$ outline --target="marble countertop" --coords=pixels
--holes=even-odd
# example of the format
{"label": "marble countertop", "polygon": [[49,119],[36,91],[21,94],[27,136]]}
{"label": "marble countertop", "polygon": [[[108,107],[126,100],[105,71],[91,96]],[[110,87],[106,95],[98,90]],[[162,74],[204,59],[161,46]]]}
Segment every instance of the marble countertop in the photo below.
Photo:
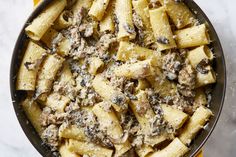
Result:
{"label": "marble countertop", "polygon": [[[0,152],[2,157],[40,157],[40,155],[29,142],[22,130],[16,118],[11,102],[9,88],[9,73],[10,61],[14,44],[24,22],[32,10],[33,5],[31,0],[0,0],[0,13],[1,17],[0,24],[0,127],[1,125],[0,134]],[[204,152],[206,157],[231,157],[236,156],[236,151],[235,147],[236,143],[236,105],[234,104],[236,101],[235,91],[236,85],[236,52],[234,52],[236,49],[236,20],[235,16],[236,12],[236,0],[195,0],[207,15],[213,24],[219,36],[225,53],[228,75],[228,80],[226,98],[222,114],[218,123],[212,135],[204,147]]]}

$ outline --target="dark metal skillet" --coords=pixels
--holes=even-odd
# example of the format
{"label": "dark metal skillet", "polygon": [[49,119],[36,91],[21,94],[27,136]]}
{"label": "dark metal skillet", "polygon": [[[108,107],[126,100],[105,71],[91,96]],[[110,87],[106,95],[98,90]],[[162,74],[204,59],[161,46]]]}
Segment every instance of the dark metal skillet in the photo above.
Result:
{"label": "dark metal skillet", "polygon": [[[220,41],[213,26],[207,17],[197,4],[192,0],[184,0],[185,4],[194,12],[201,23],[207,23],[211,40],[212,40],[210,47],[213,48],[216,57],[213,66],[217,74],[217,83],[213,87],[211,106],[210,107],[214,114],[214,117],[211,118],[206,128],[200,132],[196,138],[192,143],[190,147],[191,149],[189,153],[186,156],[194,157],[205,143],[213,131],[218,120],[222,109],[225,95],[226,87],[226,68],[224,56]],[[42,141],[31,124],[29,122],[21,107],[20,102],[24,98],[26,94],[25,92],[17,91],[15,89],[16,79],[16,75],[18,71],[22,58],[24,54],[25,42],[27,40],[27,36],[25,35],[24,30],[28,23],[32,21],[52,0],[44,0],[32,13],[22,29],[16,42],[12,57],[11,63],[10,74],[10,88],[12,100],[15,112],[19,122],[24,132],[32,144],[38,151],[43,157],[50,157],[54,156],[48,147],[44,145]]]}

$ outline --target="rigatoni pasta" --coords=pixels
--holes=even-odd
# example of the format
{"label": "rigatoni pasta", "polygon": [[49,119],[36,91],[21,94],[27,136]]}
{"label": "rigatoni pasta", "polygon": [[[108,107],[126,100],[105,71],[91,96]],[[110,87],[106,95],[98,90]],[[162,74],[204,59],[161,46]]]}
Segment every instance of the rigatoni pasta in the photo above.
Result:
{"label": "rigatoni pasta", "polygon": [[46,50],[41,47],[35,43],[31,41],[28,44],[21,64],[20,67],[17,78],[16,87],[17,90],[24,90],[33,91],[35,90],[37,75],[40,65],[43,59],[46,55]]}
{"label": "rigatoni pasta", "polygon": [[42,13],[38,15],[38,17],[34,19],[32,23],[25,29],[27,35],[32,39],[37,41],[41,39],[41,38],[44,34],[53,24],[53,23],[57,18],[63,10],[65,7],[67,3],[66,0],[59,0],[51,3]]}
{"label": "rigatoni pasta", "polygon": [[208,33],[207,25],[196,21],[194,14],[182,1],[166,0],[153,1],[145,0],[81,0],[73,1],[55,0],[25,29],[30,39],[18,71],[16,83],[16,90],[26,91],[26,96],[21,105],[28,118],[46,145],[53,151],[59,152],[61,157],[78,157],[82,156],[105,157],[137,156],[142,157],[183,157],[191,148],[191,142],[213,114],[210,108],[208,85],[217,82],[217,76],[212,66],[214,58],[214,53],[209,44],[210,40]]}
{"label": "rigatoni pasta", "polygon": [[155,38],[157,42],[158,50],[162,51],[163,50],[174,48],[176,47],[176,45],[175,41],[173,37],[173,34],[169,23],[167,14],[166,13],[164,7],[159,7],[161,8],[151,10],[149,11],[151,24],[152,29],[154,33]]}

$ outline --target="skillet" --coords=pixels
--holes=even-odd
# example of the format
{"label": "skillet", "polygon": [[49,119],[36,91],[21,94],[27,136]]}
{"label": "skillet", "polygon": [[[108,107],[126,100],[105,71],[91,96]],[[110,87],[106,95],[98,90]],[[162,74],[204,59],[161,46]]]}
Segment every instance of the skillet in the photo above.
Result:
{"label": "skillet", "polygon": [[[210,120],[205,129],[201,131],[198,135],[193,141],[190,147],[190,152],[186,156],[194,157],[199,151],[205,143],[211,134],[215,127],[220,116],[224,101],[225,94],[226,88],[226,68],[224,56],[220,41],[215,30],[213,26],[208,18],[198,5],[192,0],[184,0],[184,2],[190,9],[194,13],[201,23],[205,23],[208,25],[209,33],[210,37],[212,41],[210,46],[213,50],[215,55],[215,59],[213,65],[213,67],[217,74],[217,83],[213,87],[212,96],[212,100],[210,106],[210,108],[214,114],[214,115]],[[42,141],[33,127],[29,122],[20,104],[20,102],[26,97],[26,93],[22,91],[16,91],[16,77],[22,60],[27,39],[28,39],[24,31],[24,28],[53,0],[43,0],[31,14],[24,25],[21,31],[15,44],[15,47],[12,56],[10,72],[10,88],[12,101],[17,118],[25,134],[32,144],[43,157],[51,157],[55,156],[46,145]]]}

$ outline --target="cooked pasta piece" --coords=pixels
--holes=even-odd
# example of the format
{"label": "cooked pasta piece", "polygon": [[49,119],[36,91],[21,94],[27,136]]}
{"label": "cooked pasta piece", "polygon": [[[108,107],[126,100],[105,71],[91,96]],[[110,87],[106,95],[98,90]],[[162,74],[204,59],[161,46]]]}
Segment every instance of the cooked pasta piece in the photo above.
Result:
{"label": "cooked pasta piece", "polygon": [[206,94],[205,94],[203,89],[199,88],[196,90],[196,93],[193,104],[194,112],[198,107],[202,106],[206,106],[208,102],[207,103],[207,99]]}
{"label": "cooked pasta piece", "polygon": [[81,157],[75,153],[71,152],[66,144],[62,144],[64,145],[61,145],[59,149],[59,154],[60,152],[61,157]]}
{"label": "cooked pasta piece", "polygon": [[115,29],[115,24],[113,18],[114,20],[114,16],[113,13],[114,15],[115,0],[110,0],[110,2],[108,6],[107,10],[102,20],[101,20],[99,24],[100,30],[100,32],[105,33],[103,32],[107,32],[114,33]]}
{"label": "cooked pasta piece", "polygon": [[86,155],[100,157],[111,157],[113,152],[113,150],[102,147],[98,145],[94,144],[90,142],[83,142],[71,139],[69,139],[68,146],[69,151],[77,153],[81,155]]}
{"label": "cooked pasta piece", "polygon": [[53,110],[61,112],[64,112],[65,107],[70,103],[70,99],[68,97],[61,95],[58,93],[53,93],[49,95],[46,100],[45,105],[51,107]]}
{"label": "cooked pasta piece", "polygon": [[100,21],[102,20],[105,13],[106,9],[108,6],[110,0],[96,0],[94,1],[93,2],[93,3],[90,9],[88,14],[96,19],[96,20]]}
{"label": "cooked pasta piece", "polygon": [[174,108],[168,105],[164,104],[162,104],[161,107],[163,111],[164,117],[164,118],[173,128],[177,130],[177,129],[181,128],[188,118],[188,115],[182,111]]}
{"label": "cooked pasta piece", "polygon": [[89,59],[89,70],[88,68],[89,73],[95,75],[98,71],[100,69],[104,66],[104,62],[99,58],[97,57],[93,57]]}
{"label": "cooked pasta piece", "polygon": [[161,4],[164,5],[165,9],[167,13],[170,17],[177,28],[180,29],[187,26],[192,25],[194,25],[196,22],[197,21],[192,13],[188,7],[182,2],[177,2],[174,0],[160,0]]}
{"label": "cooked pasta piece", "polygon": [[151,60],[146,60],[142,61],[139,61],[135,63],[131,64],[127,63],[129,64],[124,64],[118,67],[114,70],[115,75],[121,77],[123,76],[124,77],[136,79],[139,79],[144,78],[148,76],[152,75],[152,69]]}
{"label": "cooked pasta piece", "polygon": [[121,112],[124,109],[126,109],[126,106],[125,106],[128,101],[128,99],[123,93],[116,89],[112,86],[109,84],[108,80],[104,79],[101,75],[96,75],[92,83],[94,89],[104,100],[112,102],[112,105],[117,112]]}
{"label": "cooked pasta piece", "polygon": [[215,73],[212,68],[211,66],[207,66],[204,71],[197,72],[197,80],[196,87],[199,87],[204,86],[210,84],[212,84],[216,82],[216,77]]}
{"label": "cooked pasta piece", "polygon": [[[138,24],[142,26],[137,26],[139,27],[143,27],[138,29],[141,29],[144,36],[143,38],[143,42],[144,42],[146,46],[151,44],[155,42],[155,40],[152,30],[150,21],[149,16],[145,11],[146,10],[148,10],[148,1],[146,0],[139,0],[135,1],[133,0],[132,2],[134,11],[137,17],[138,16],[140,19],[142,24]],[[138,20],[137,22],[139,22]]]}
{"label": "cooked pasta piece", "polygon": [[136,89],[135,87],[135,91],[145,90],[146,88],[150,87],[150,85],[146,79],[138,79],[138,83]]}
{"label": "cooked pasta piece", "polygon": [[77,2],[73,5],[72,10],[72,11],[74,15],[78,13],[81,9],[82,8],[84,8],[88,10],[91,8],[93,1],[94,0],[77,0]]}
{"label": "cooked pasta piece", "polygon": [[159,7],[161,8],[151,10],[149,11],[150,15],[150,18],[152,29],[154,33],[155,38],[158,48],[158,50],[162,51],[165,50],[173,48],[177,47],[176,46],[175,40],[174,40],[172,31],[169,23],[167,13],[166,15],[165,8],[163,7]]}
{"label": "cooked pasta piece", "polygon": [[192,67],[196,68],[196,67],[201,61],[205,59],[208,60],[213,60],[214,56],[211,50],[206,46],[201,46],[192,50],[187,53],[187,57],[189,61],[192,66]]}
{"label": "cooked pasta piece", "polygon": [[29,41],[28,45],[25,52],[22,62],[20,66],[17,78],[16,86],[16,90],[21,90],[34,91],[35,89],[37,76],[39,67],[41,64],[41,62],[46,54],[46,50],[41,47],[33,42],[31,41]]}
{"label": "cooked pasta piece", "polygon": [[41,38],[45,33],[53,24],[53,23],[57,18],[66,6],[67,2],[66,0],[58,0],[54,1],[44,9],[42,13],[41,13],[34,19],[30,25],[25,28],[26,33],[31,39],[39,41]]}
{"label": "cooked pasta piece", "polygon": [[121,140],[124,132],[122,128],[117,117],[116,116],[114,111],[113,110],[106,107],[107,106],[106,102],[102,102],[98,104],[97,104],[93,107],[93,111],[94,113],[97,117],[100,124],[100,128],[101,126],[102,130],[106,130],[108,136],[113,139],[119,141],[119,140],[122,142],[118,143],[114,143],[114,146],[116,150],[115,152],[115,156],[121,156],[131,148],[131,146],[128,140],[124,141]]}
{"label": "cooked pasta piece", "polygon": [[180,140],[185,144],[190,144],[193,139],[197,134],[203,127],[209,119],[213,114],[211,110],[202,106],[200,106],[194,113],[187,124],[182,131],[179,137]]}
{"label": "cooked pasta piece", "polygon": [[178,45],[178,48],[187,48],[192,47],[199,46],[207,44],[211,43],[210,42],[209,37],[206,26],[205,24],[201,24],[201,25],[183,29],[182,30],[178,30],[175,32],[177,45]]}
{"label": "cooked pasta piece", "polygon": [[153,154],[147,156],[150,157],[181,157],[186,154],[189,150],[189,148],[182,143],[178,138],[175,138],[168,146],[161,150],[153,153]]}
{"label": "cooked pasta piece", "polygon": [[30,98],[26,98],[22,103],[23,104],[21,104],[24,111],[29,120],[39,135],[40,137],[44,129],[41,125],[40,120],[40,116],[42,112],[42,111],[36,102]]}
{"label": "cooked pasta piece", "polygon": [[83,129],[75,125],[68,125],[65,123],[66,124],[62,124],[59,129],[59,137],[61,138],[70,139],[74,139],[80,141],[89,141],[89,140],[86,136]]}
{"label": "cooked pasta piece", "polygon": [[118,25],[118,35],[117,33],[118,40],[131,40],[135,38],[136,34],[132,19],[132,7],[131,0],[116,0],[115,11],[116,18]]}
{"label": "cooked pasta piece", "polygon": [[55,21],[53,27],[54,28],[57,30],[61,30],[67,28],[72,25],[73,22],[71,17],[70,16],[70,12],[66,10],[64,11],[63,11]]}
{"label": "cooked pasta piece", "polygon": [[177,87],[175,83],[171,82],[165,78],[163,74],[160,70],[161,69],[155,68],[155,72],[154,73],[156,74],[147,77],[147,79],[151,85],[160,95],[161,96],[166,97],[164,96],[168,96],[175,95],[177,91]]}
{"label": "cooked pasta piece", "polygon": [[146,157],[146,156],[154,151],[153,148],[145,144],[144,144],[139,148],[135,148],[135,150],[139,157]]}
{"label": "cooked pasta piece", "polygon": [[52,87],[52,84],[54,80],[59,69],[62,67],[64,60],[63,58],[57,55],[49,55],[45,60],[42,67],[40,72],[39,73],[37,84],[36,89],[37,87],[37,91],[36,95],[39,96],[43,94],[45,96],[39,100],[44,101],[46,100],[45,94],[48,94],[50,91]]}
{"label": "cooked pasta piece", "polygon": [[[52,49],[56,49],[56,51],[59,55],[63,56],[67,56],[68,55],[71,48],[71,44],[69,39],[66,38],[60,34],[55,29],[51,28],[49,28],[46,33],[45,33],[41,39],[43,43],[45,43],[47,47]],[[53,47],[54,40],[56,40],[56,38],[60,38],[58,42],[59,43],[55,43],[56,47]],[[58,37],[59,36],[61,37]]]}
{"label": "cooked pasta piece", "polygon": [[137,95],[137,100],[134,100],[129,103],[130,107],[132,110],[142,129],[143,134],[146,135],[145,140],[144,138],[145,143],[150,145],[153,146],[158,144],[164,141],[169,138],[169,137],[165,135],[155,136],[151,136],[154,129],[151,124],[151,119],[155,117],[155,114],[151,107],[147,98],[147,93],[146,95],[145,91],[140,91]]}

